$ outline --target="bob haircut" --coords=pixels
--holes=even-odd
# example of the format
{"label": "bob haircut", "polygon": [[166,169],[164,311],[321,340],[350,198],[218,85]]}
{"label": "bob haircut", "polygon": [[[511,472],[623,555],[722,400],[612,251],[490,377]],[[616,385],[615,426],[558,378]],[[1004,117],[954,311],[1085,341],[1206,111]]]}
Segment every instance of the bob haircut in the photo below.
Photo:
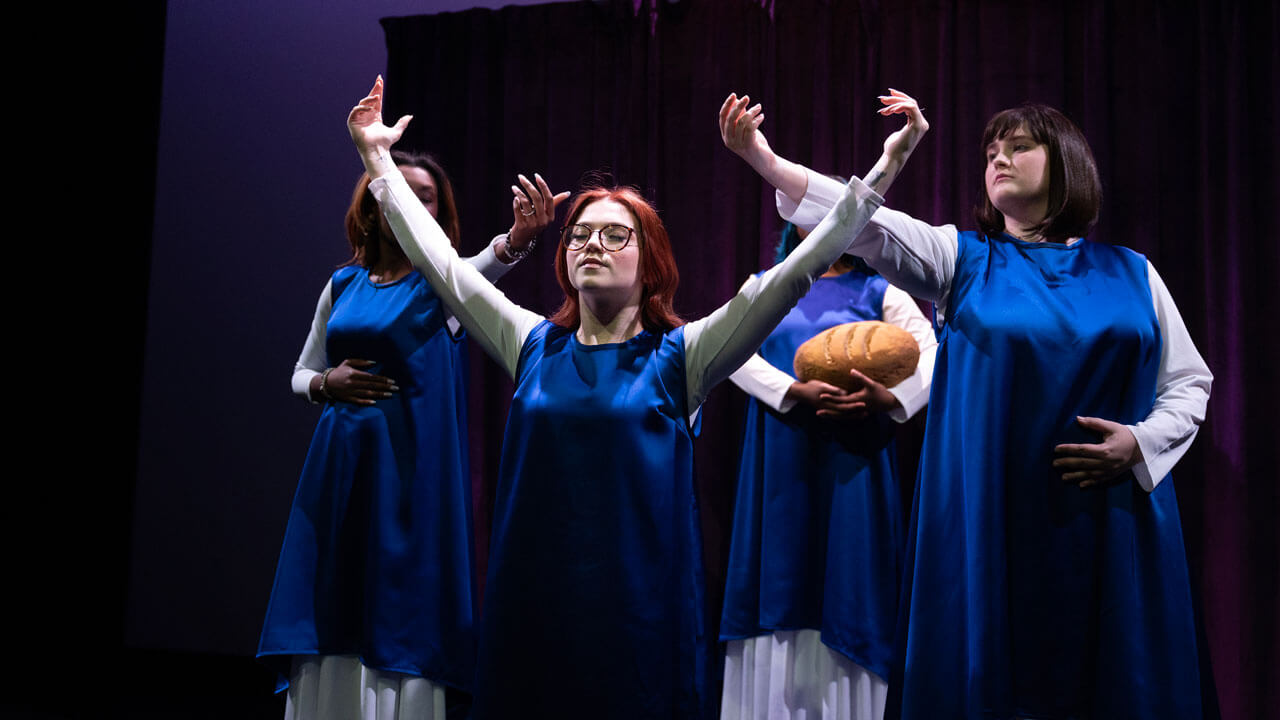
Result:
{"label": "bob haircut", "polygon": [[[980,149],[985,167],[987,148],[995,141],[1006,137],[1022,127],[1036,142],[1046,146],[1049,169],[1049,194],[1047,216],[1032,229],[1047,241],[1064,242],[1070,238],[1087,236],[1096,223],[1102,199],[1102,189],[1094,157],[1086,139],[1076,125],[1058,111],[1045,105],[1028,103],[998,113],[990,119],[983,134]],[[975,219],[984,234],[992,238],[999,237],[1005,230],[1003,215],[993,206],[987,194],[984,180],[981,196],[983,201],[974,210]]]}
{"label": "bob haircut", "polygon": [[[640,306],[642,325],[649,332],[662,333],[683,325],[684,321],[673,311],[673,298],[679,282],[679,275],[668,234],[656,210],[634,187],[587,187],[572,200],[564,227],[574,224],[588,205],[601,200],[611,200],[625,206],[637,221],[636,240],[640,253],[640,266],[642,290]],[[550,319],[554,324],[571,329],[580,326],[579,294],[570,281],[566,257],[567,250],[562,239],[558,244],[555,265],[556,277],[565,295],[564,302]]]}
{"label": "bob haircut", "polygon": [[[369,269],[380,261],[380,240],[385,239],[393,246],[398,246],[394,237],[388,235],[384,238],[379,205],[369,190],[370,178],[365,172],[357,182],[350,205],[345,216],[346,235],[354,255],[344,265],[359,265]],[[429,173],[435,183],[437,195],[437,222],[456,250],[460,241],[460,226],[451,183],[446,173],[435,157],[427,153],[393,150],[390,155],[398,167],[417,167]]]}

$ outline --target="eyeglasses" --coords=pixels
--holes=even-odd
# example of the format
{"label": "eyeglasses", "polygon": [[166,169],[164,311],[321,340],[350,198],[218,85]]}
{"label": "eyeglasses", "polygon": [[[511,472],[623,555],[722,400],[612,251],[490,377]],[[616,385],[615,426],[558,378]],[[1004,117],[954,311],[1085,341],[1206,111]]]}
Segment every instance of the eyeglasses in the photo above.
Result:
{"label": "eyeglasses", "polygon": [[620,252],[630,243],[635,231],[630,227],[619,225],[607,225],[598,231],[592,230],[589,226],[581,224],[574,224],[564,227],[562,233],[562,242],[568,250],[580,250],[586,246],[593,235],[598,232],[600,244],[603,249],[610,252]]}

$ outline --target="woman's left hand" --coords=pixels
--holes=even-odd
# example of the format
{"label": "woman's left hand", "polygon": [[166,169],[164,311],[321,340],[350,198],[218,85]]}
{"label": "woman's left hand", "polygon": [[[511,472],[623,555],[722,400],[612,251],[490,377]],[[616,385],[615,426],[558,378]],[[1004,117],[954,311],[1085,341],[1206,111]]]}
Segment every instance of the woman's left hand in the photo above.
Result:
{"label": "woman's left hand", "polygon": [[519,186],[512,185],[513,224],[508,233],[508,240],[513,249],[520,251],[527,247],[554,219],[557,206],[570,196],[569,191],[553,194],[541,175],[535,172],[536,184],[522,174],[518,176]]}
{"label": "woman's left hand", "polygon": [[398,141],[412,118],[408,115],[401,117],[394,126],[389,127],[384,124],[382,116],[383,95],[384,89],[383,80],[379,74],[368,96],[364,98],[351,110],[347,121],[349,132],[363,158],[371,158],[390,149],[393,144]]}
{"label": "woman's left hand", "polygon": [[886,106],[877,111],[882,115],[905,114],[907,121],[906,125],[889,136],[884,143],[884,154],[896,160],[905,161],[930,127],[916,100],[901,91],[890,88],[888,96],[879,96],[880,102]]}
{"label": "woman's left hand", "polygon": [[1125,425],[1104,419],[1082,416],[1077,418],[1077,423],[1084,428],[1102,435],[1102,442],[1097,444],[1061,444],[1054,447],[1058,458],[1054,460],[1053,467],[1062,473],[1063,482],[1077,483],[1082,489],[1113,480],[1143,460],[1141,451],[1133,434]]}

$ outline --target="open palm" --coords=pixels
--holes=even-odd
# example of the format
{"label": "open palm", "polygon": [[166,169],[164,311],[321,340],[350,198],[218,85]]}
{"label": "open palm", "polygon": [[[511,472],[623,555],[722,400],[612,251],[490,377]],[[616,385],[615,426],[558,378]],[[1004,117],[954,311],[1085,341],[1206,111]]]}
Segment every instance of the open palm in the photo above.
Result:
{"label": "open palm", "polygon": [[379,74],[368,96],[362,99],[350,112],[347,123],[350,134],[362,154],[388,149],[399,140],[413,116],[407,115],[402,117],[392,126],[385,126],[382,116],[382,104],[384,88],[383,80]]}

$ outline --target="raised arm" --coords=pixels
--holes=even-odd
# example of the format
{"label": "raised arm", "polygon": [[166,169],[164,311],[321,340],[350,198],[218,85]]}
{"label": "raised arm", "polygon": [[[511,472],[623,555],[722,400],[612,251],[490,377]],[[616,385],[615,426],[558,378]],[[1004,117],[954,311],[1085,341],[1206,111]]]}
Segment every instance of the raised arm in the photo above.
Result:
{"label": "raised arm", "polygon": [[740,98],[734,94],[730,94],[722,105],[719,116],[720,132],[725,146],[745,160],[760,176],[795,203],[800,203],[806,192],[808,179],[805,168],[776,154],[769,145],[764,135],[759,129],[764,120],[763,108],[759,104],[749,108],[750,98],[745,95]]}
{"label": "raised arm", "polygon": [[[475,267],[461,260],[434,219],[416,198],[391,159],[389,149],[400,137],[411,118],[406,115],[390,128],[381,121],[383,82],[379,76],[369,95],[353,108],[348,119],[348,128],[372,182],[370,188],[381,207],[400,245],[415,267],[428,281],[450,311],[497,362],[514,375],[521,348],[530,331],[542,320],[540,316],[517,306],[485,279]],[[546,198],[556,198],[542,183]]]}
{"label": "raised arm", "polygon": [[[848,251],[863,258],[892,283],[911,294],[939,304],[943,312],[957,254],[957,240],[954,225],[930,226],[903,213],[880,207]],[[759,105],[748,108],[749,98],[729,95],[721,109],[720,122],[722,139],[727,147],[741,157],[777,190],[777,205],[780,216],[805,230],[812,231],[843,194],[844,184],[780,156],[773,151],[759,129],[765,117]],[[911,123],[886,140],[884,154],[866,179],[891,182],[911,154],[920,135],[929,128],[921,115],[920,127],[913,127]],[[891,89],[890,94],[879,98],[882,104],[881,114],[909,114],[916,102],[904,93]],[[879,192],[884,190],[871,181],[867,183]]]}
{"label": "raised arm", "polygon": [[[825,218],[785,260],[761,275],[748,280],[736,296],[705,318],[690,323],[685,329],[687,386],[689,408],[696,408],[715,384],[727,377],[747,360],[799,298],[808,291],[814,279],[826,271],[843,252],[883,201],[878,192],[855,177],[847,185],[842,196]],[[928,128],[916,104],[908,99],[885,107],[882,114],[905,114],[907,123],[886,140],[885,152],[905,160]],[[901,167],[901,162],[882,156],[872,171],[879,190],[887,190]]]}

